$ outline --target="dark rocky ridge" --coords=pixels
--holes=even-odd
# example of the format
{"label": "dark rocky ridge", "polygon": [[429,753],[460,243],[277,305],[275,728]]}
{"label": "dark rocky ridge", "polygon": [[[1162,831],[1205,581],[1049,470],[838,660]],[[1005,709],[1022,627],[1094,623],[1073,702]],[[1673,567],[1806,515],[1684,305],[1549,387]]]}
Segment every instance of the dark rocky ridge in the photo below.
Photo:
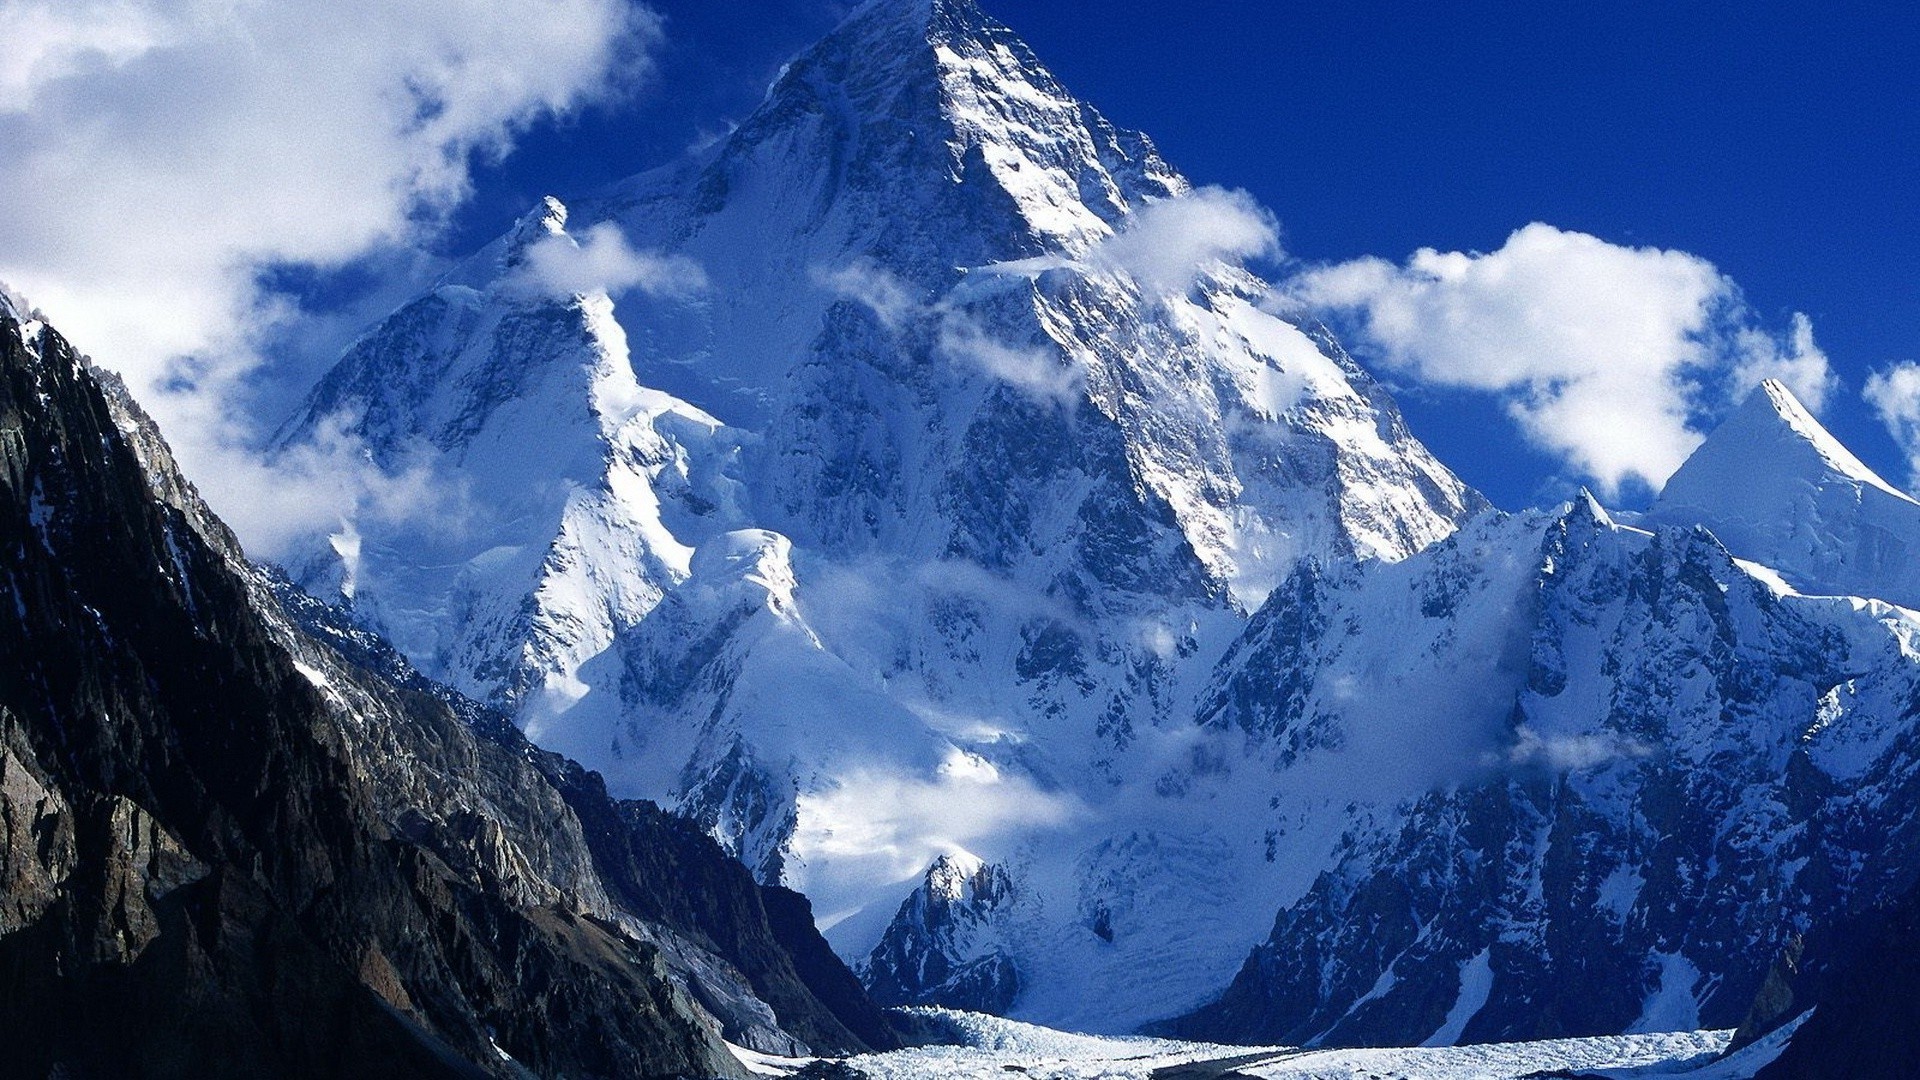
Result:
{"label": "dark rocky ridge", "polygon": [[347,659],[297,628],[231,536],[180,477],[163,442],[113,380],[90,373],[59,335],[0,313],[0,585],[15,614],[0,629],[0,865],[0,1040],[15,1075],[210,1076],[742,1076],[720,1035],[773,1048],[849,1051],[888,1041],[882,1021],[813,932],[797,897],[760,890],[705,837],[648,805],[612,802],[593,775],[528,745],[505,723]]}
{"label": "dark rocky ridge", "polygon": [[1914,1062],[1920,1059],[1920,888],[1890,903],[1820,927],[1782,952],[1732,1045],[1739,1048],[1796,1019],[1804,1018],[1778,1058],[1758,1073],[1757,1080],[1895,1080],[1913,1075]]}

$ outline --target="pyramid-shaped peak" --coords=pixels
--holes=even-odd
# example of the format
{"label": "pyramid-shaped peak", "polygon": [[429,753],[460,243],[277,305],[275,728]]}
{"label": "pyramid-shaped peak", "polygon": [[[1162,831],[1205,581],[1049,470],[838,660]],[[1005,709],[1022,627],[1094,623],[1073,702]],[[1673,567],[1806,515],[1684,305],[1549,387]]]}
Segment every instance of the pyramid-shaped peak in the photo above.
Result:
{"label": "pyramid-shaped peak", "polygon": [[[848,15],[839,26],[788,66],[786,77],[773,88],[777,99],[783,84],[810,84],[823,79],[849,91],[848,105],[901,109],[902,102],[868,95],[861,90],[904,85],[930,90],[957,74],[988,84],[1015,81],[1035,83],[1051,95],[1064,93],[1027,45],[1008,27],[987,15],[973,0],[871,0]],[[952,86],[946,86],[943,96],[951,108]]]}
{"label": "pyramid-shaped peak", "polygon": [[[1769,378],[1753,389],[1736,413],[1716,429],[1670,481],[1663,502],[1678,483],[1683,491],[1697,480],[1732,480],[1725,473],[1726,467],[1739,466],[1747,484],[1766,480],[1764,469],[1777,476],[1817,483],[1826,480],[1842,479],[1874,487],[1902,499],[1912,501],[1863,462],[1820,423],[1785,383]],[[1695,477],[1691,474],[1703,471],[1708,475]]]}
{"label": "pyramid-shaped peak", "polygon": [[1600,529],[1612,529],[1615,524],[1613,517],[1588,488],[1583,486],[1569,505],[1566,516],[1570,522],[1576,522]]}
{"label": "pyramid-shaped peak", "polygon": [[557,198],[550,195],[544,197],[528,212],[519,219],[509,232],[507,240],[508,257],[513,260],[529,245],[551,236],[564,235],[569,209]]}
{"label": "pyramid-shaped peak", "polygon": [[1786,385],[1770,380],[1756,388],[1737,411],[1713,432],[1673,476],[1645,518],[1649,524],[1705,526],[1736,556],[1770,567],[1802,593],[1875,597],[1906,606],[1920,605],[1920,503],[1890,485],[1827,431]]}

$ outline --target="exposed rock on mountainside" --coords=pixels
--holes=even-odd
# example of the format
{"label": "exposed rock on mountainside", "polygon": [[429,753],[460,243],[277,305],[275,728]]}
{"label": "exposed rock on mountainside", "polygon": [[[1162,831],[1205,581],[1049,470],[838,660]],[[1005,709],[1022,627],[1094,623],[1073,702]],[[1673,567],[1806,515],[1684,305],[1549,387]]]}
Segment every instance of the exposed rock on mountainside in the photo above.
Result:
{"label": "exposed rock on mountainside", "polygon": [[1920,891],[1913,891],[1886,906],[1843,921],[1811,941],[1803,958],[1807,963],[1782,999],[1787,1008],[1773,1020],[1781,1024],[1805,1016],[1781,1055],[1758,1075],[1757,1080],[1823,1080],[1842,1076],[1854,1080],[1893,1080],[1910,1075],[1915,1061],[1920,1059]]}
{"label": "exposed rock on mountainside", "polygon": [[875,1012],[807,928],[794,896],[764,892],[705,838],[647,805],[609,801],[595,777],[532,747],[508,725],[426,683],[364,639],[336,635],[333,648],[301,631],[176,470],[163,442],[112,377],[87,370],[57,333],[0,305],[0,575],[13,614],[0,627],[0,949],[0,1034],[11,1072],[115,1076],[742,1075],[720,1036],[773,1049],[849,1050],[888,1040]]}

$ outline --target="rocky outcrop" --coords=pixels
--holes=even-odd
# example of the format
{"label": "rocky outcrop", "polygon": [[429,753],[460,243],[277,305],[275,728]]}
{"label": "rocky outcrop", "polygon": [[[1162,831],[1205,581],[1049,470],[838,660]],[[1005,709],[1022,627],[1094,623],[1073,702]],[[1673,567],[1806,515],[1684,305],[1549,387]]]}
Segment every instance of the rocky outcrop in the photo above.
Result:
{"label": "rocky outcrop", "polygon": [[950,854],[936,861],[897,913],[880,942],[862,965],[862,974],[876,1001],[891,1005],[933,1005],[1002,1015],[1012,1007],[1021,990],[1020,974],[1006,948],[1004,923],[1012,908],[1013,883],[1004,867]]}
{"label": "rocky outcrop", "polygon": [[1890,1080],[1911,1075],[1920,1054],[1920,890],[1889,904],[1842,921],[1810,942],[1803,967],[1775,986],[1772,1000],[1757,1000],[1756,1005],[1772,1005],[1770,1023],[1743,1027],[1735,1043],[1804,1015],[1780,1056],[1758,1074],[1756,1080]]}
{"label": "rocky outcrop", "polygon": [[[884,1038],[870,1007],[819,961],[824,945],[796,930],[788,896],[771,901],[710,843],[649,806],[611,802],[591,775],[531,747],[508,725],[337,636],[331,645],[301,630],[175,469],[157,433],[111,378],[94,374],[52,330],[0,311],[0,608],[0,820],[0,1040],[17,1075],[211,1076],[742,1075],[719,1037],[834,1052]],[[758,1008],[715,1006],[702,1000],[732,995]]]}

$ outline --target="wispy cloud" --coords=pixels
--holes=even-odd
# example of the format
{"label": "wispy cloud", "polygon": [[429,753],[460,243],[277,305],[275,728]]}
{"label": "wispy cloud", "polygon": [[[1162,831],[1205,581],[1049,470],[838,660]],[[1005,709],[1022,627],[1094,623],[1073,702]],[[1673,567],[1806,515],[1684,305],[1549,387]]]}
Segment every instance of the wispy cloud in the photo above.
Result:
{"label": "wispy cloud", "polygon": [[634,290],[675,299],[690,299],[707,291],[710,282],[703,268],[689,257],[634,251],[616,224],[606,221],[586,229],[577,239],[566,235],[548,235],[528,247],[521,266],[508,286],[553,297],[602,292],[613,294]]}
{"label": "wispy cloud", "polygon": [[1375,257],[1306,270],[1283,285],[1286,302],[1353,317],[1362,348],[1387,367],[1429,384],[1488,392],[1504,401],[1526,437],[1611,494],[1633,477],[1659,487],[1701,440],[1700,414],[1718,412],[1766,377],[1784,379],[1811,407],[1820,408],[1834,380],[1805,316],[1797,316],[1784,336],[1763,329],[1734,282],[1703,258],[1680,251],[1615,245],[1590,235],[1536,223],[1514,232],[1500,249],[1489,253],[1418,251],[1402,266]]}
{"label": "wispy cloud", "polygon": [[841,873],[849,873],[854,865],[869,867],[866,873],[876,887],[920,872],[941,855],[968,850],[985,842],[1004,844],[1009,835],[1065,825],[1085,811],[1079,802],[1067,794],[1045,791],[1024,777],[1009,775],[980,757],[955,749],[932,776],[877,770],[850,774],[825,791],[800,796],[796,848],[844,863]]}
{"label": "wispy cloud", "polygon": [[1552,771],[1575,771],[1595,768],[1612,762],[1648,757],[1654,750],[1642,742],[1614,733],[1547,734],[1523,723],[1515,732],[1513,742],[1504,755],[1504,764],[1515,767],[1543,768]]}
{"label": "wispy cloud", "polygon": [[1896,443],[1901,447],[1908,460],[1910,482],[1920,486],[1920,364],[1903,362],[1871,375],[1864,386],[1863,395]]}
{"label": "wispy cloud", "polygon": [[833,294],[859,303],[871,310],[888,329],[898,334],[916,322],[926,322],[932,329],[934,347],[942,358],[985,374],[1035,401],[1070,408],[1084,396],[1085,372],[1050,342],[1016,341],[1000,335],[978,311],[949,297],[923,301],[909,284],[876,264],[861,262],[848,266],[816,270],[815,283]]}
{"label": "wispy cloud", "polygon": [[[441,466],[436,453],[424,445],[385,467],[377,465],[353,430],[353,417],[342,412],[317,423],[309,438],[270,456],[254,451],[235,431],[222,438],[220,417],[188,412],[190,431],[212,434],[198,442],[201,470],[197,486],[257,558],[279,559],[310,551],[314,538],[409,520],[432,520],[443,535],[458,535],[472,513],[466,482]],[[209,398],[175,403],[196,410],[210,410],[217,405]]]}
{"label": "wispy cloud", "polygon": [[1279,221],[1247,192],[1216,187],[1203,187],[1173,198],[1147,204],[1124,219],[1112,234],[1100,239],[1078,258],[1056,253],[983,267],[980,272],[1033,277],[1059,268],[1116,274],[1134,282],[1149,298],[1160,299],[1184,294],[1208,273],[1255,258],[1280,258]]}
{"label": "wispy cloud", "polygon": [[1276,258],[1280,252],[1278,220],[1247,192],[1205,186],[1179,197],[1148,204],[1130,217],[1117,232],[1094,247],[1087,257],[1087,263],[1128,274],[1147,291],[1161,294],[1186,292],[1200,276],[1217,266],[1255,258]]}

